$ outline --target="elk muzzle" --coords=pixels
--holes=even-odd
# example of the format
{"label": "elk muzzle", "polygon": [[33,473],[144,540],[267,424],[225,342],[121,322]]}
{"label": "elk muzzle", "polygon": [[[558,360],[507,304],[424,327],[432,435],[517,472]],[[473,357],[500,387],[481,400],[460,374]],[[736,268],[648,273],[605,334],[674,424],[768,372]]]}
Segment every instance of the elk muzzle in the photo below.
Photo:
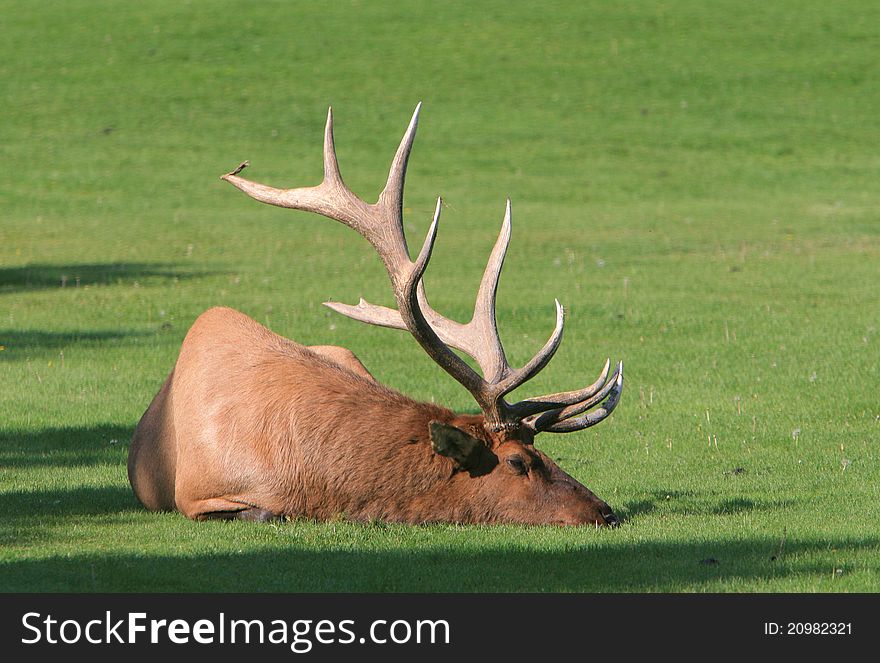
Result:
{"label": "elk muzzle", "polygon": [[560,498],[560,508],[552,524],[567,526],[606,526],[617,527],[620,523],[620,519],[615,515],[610,506],[599,498],[588,489],[572,479],[566,478],[554,481],[554,493],[568,496]]}

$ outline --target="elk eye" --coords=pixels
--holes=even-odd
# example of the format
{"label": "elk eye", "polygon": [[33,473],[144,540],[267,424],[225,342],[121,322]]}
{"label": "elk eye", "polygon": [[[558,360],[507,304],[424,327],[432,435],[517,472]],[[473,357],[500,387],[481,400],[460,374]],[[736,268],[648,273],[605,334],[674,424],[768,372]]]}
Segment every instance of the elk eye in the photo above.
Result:
{"label": "elk eye", "polygon": [[523,475],[527,473],[527,468],[524,460],[521,456],[515,455],[507,457],[506,461],[508,466],[514,473],[518,474]]}

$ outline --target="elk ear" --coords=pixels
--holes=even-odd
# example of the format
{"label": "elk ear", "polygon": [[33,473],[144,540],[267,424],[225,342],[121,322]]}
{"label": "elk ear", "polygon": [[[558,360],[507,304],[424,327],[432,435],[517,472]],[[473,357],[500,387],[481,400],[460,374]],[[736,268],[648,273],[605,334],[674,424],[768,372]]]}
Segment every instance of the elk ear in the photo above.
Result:
{"label": "elk ear", "polygon": [[469,469],[476,468],[480,461],[483,442],[455,426],[438,421],[431,421],[429,426],[432,447],[435,452],[451,459],[462,469]]}

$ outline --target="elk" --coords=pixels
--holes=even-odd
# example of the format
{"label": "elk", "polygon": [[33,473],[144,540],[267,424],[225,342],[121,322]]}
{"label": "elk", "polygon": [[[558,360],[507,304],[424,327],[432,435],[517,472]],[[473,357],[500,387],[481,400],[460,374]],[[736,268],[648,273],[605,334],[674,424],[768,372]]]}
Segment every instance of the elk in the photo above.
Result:
{"label": "elk", "polygon": [[[378,383],[349,349],[331,346],[304,346],[275,334],[240,312],[227,308],[211,308],[196,319],[184,340],[175,366],[138,424],[130,448],[128,472],[136,496],[150,510],[177,510],[192,519],[346,518],[357,521],[617,525],[619,520],[610,507],[533,445],[536,434],[577,432],[607,419],[619,401],[623,384],[622,361],[609,377],[611,362],[607,360],[597,380],[587,387],[508,403],[504,396],[534,377],[551,360],[562,339],[564,310],[557,300],[555,330],[540,351],[520,369],[510,367],[499,337],[495,312],[496,291],[511,232],[511,208],[508,200],[501,230],[478,288],[473,318],[465,325],[442,316],[429,305],[422,280],[435,242],[442,201],[438,198],[429,232],[415,261],[410,259],[403,224],[403,194],[406,169],[422,104],[418,104],[397,151],[385,187],[374,205],[365,202],[344,185],[335,156],[332,107],[328,112],[324,136],[324,177],[320,186],[279,190],[239,176],[247,162],[221,178],[262,203],[317,213],[353,228],[375,248],[389,276],[398,309],[361,302],[353,306],[328,301],[329,308],[361,322],[408,331],[433,361],[471,393],[482,413],[459,415],[439,405],[415,401]],[[452,349],[474,358],[481,375]]]}

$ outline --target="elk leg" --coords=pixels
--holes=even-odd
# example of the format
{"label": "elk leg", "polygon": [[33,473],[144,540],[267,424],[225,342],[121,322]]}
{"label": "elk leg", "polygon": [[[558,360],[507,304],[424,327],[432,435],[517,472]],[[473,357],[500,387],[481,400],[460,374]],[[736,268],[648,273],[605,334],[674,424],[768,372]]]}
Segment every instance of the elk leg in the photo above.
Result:
{"label": "elk leg", "polygon": [[257,507],[250,507],[237,513],[237,518],[242,520],[260,522],[266,522],[283,519],[283,516],[280,515],[268,510]]}
{"label": "elk leg", "polygon": [[224,520],[242,520],[263,522],[281,519],[281,515],[255,505],[221,498],[212,498],[189,503],[186,508],[181,510],[187,517],[197,520],[217,519]]}

